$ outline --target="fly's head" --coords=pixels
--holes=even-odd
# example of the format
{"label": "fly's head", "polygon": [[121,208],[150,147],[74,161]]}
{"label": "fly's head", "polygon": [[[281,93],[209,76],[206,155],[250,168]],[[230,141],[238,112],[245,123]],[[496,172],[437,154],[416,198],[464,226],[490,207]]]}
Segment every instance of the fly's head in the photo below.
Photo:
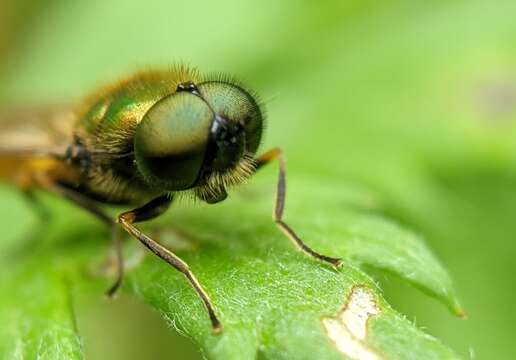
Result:
{"label": "fly's head", "polygon": [[262,134],[263,122],[263,114],[255,97],[235,83],[225,80],[208,80],[197,83],[187,81],[179,84],[176,91],[157,102],[146,114],[136,129],[134,146],[137,166],[146,181],[153,187],[172,192],[192,189],[199,198],[210,203],[221,201],[227,196],[225,188],[245,181],[255,170],[254,156],[259,146]]}

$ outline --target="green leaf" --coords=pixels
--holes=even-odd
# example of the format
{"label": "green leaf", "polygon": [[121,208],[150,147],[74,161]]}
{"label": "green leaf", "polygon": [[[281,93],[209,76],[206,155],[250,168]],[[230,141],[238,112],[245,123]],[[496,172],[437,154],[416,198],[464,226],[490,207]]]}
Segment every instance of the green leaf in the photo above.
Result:
{"label": "green leaf", "polygon": [[[419,329],[389,306],[383,297],[379,285],[366,273],[370,266],[393,273],[446,302],[452,309],[457,305],[449,277],[419,238],[380,216],[373,195],[349,185],[310,180],[306,177],[290,176],[285,218],[312,247],[323,253],[344,258],[345,266],[337,271],[298,252],[271,220],[274,186],[274,169],[267,169],[250,184],[232,192],[229,200],[217,205],[185,206],[181,201],[163,219],[142,226],[146,232],[159,235],[161,241],[187,261],[212,298],[224,327],[223,334],[213,336],[204,307],[180,273],[146,251],[134,240],[126,244],[126,259],[134,267],[127,275],[124,289],[158,309],[173,327],[193,339],[209,359],[237,359],[258,357],[280,359],[302,358],[337,359],[367,354],[374,359],[412,359],[416,353],[418,358],[453,359],[457,356],[448,348]],[[71,289],[83,281],[92,282],[94,278],[85,275],[84,270],[93,266],[108,248],[101,240],[109,234],[83,213],[70,211],[71,206],[60,201],[53,212],[67,215],[58,218],[38,244],[28,243],[31,251],[23,251],[19,244],[7,244],[2,252],[9,261],[2,261],[2,281],[0,285],[0,322],[5,325],[0,332],[0,352],[15,358],[72,359],[81,358],[81,340],[75,329],[70,299]],[[354,328],[367,333],[362,341],[350,336]],[[140,265],[137,260],[143,251],[147,255]],[[357,319],[367,319],[361,327]]]}
{"label": "green leaf", "polygon": [[75,321],[70,301],[70,287],[63,278],[63,274],[54,271],[42,261],[38,263],[22,263],[23,269],[18,266],[12,272],[8,280],[4,275],[1,279],[0,312],[0,357],[4,359],[82,359],[81,341],[75,327]]}
{"label": "green leaf", "polygon": [[326,334],[322,319],[337,316],[349,301],[351,292],[358,286],[367,290],[379,307],[379,314],[372,317],[364,346],[382,358],[412,359],[414,354],[420,354],[421,358],[455,358],[450,350],[421,331],[389,307],[381,295],[381,291],[365,270],[369,266],[394,273],[442,300],[452,308],[460,310],[449,277],[419,237],[374,214],[374,202],[369,194],[341,185],[311,181],[294,177],[287,201],[286,218],[310,246],[325,254],[346,258],[345,266],[338,272],[299,253],[275,226],[270,218],[274,185],[274,178],[260,175],[255,184],[236,192],[224,204],[183,209],[172,209],[170,219],[184,241],[189,241],[194,249],[178,252],[190,265],[210,294],[225,327],[221,336],[212,335],[205,310],[183,278],[154,257],[148,257],[141,266],[129,274],[126,289],[161,311],[174,327],[196,341],[210,359],[252,358],[259,353],[270,359],[313,358],[324,359],[343,358]]}
{"label": "green leaf", "polygon": [[[71,300],[72,279],[66,278],[74,272],[61,269],[60,257],[66,255],[68,251],[61,251],[53,244],[46,244],[38,242],[47,240],[44,228],[38,229],[30,219],[30,213],[24,210],[14,193],[0,189],[0,196],[3,201],[2,205],[9,204],[9,208],[1,208],[0,217],[5,221],[2,226],[5,229],[0,246],[0,359],[82,359],[81,341],[75,326],[75,320]],[[36,230],[43,230],[30,233],[31,241],[23,241],[30,224]],[[75,261],[75,268],[81,262]]]}

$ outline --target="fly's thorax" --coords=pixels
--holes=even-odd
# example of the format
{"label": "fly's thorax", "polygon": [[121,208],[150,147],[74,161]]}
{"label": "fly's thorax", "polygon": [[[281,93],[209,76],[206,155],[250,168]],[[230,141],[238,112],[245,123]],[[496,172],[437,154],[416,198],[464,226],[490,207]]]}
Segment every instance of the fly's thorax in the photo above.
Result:
{"label": "fly's thorax", "polygon": [[240,87],[230,83],[219,81],[206,81],[198,84],[187,82],[180,84],[174,93],[165,97],[150,108],[136,128],[134,140],[134,150],[137,167],[143,178],[153,187],[168,191],[177,191],[196,189],[195,193],[203,200],[210,202],[221,201],[225,196],[226,187],[240,182],[251,175],[254,169],[252,158],[256,151],[260,142],[262,130],[262,113],[254,97]]}
{"label": "fly's thorax", "polygon": [[92,94],[77,108],[77,116],[79,121],[75,129],[84,144],[93,151],[101,151],[119,155],[133,150],[133,141],[136,127],[151,107],[165,97],[175,92],[178,84],[188,81],[197,81],[199,75],[197,70],[182,65],[178,65],[167,70],[147,71],[140,72],[106,87]]}

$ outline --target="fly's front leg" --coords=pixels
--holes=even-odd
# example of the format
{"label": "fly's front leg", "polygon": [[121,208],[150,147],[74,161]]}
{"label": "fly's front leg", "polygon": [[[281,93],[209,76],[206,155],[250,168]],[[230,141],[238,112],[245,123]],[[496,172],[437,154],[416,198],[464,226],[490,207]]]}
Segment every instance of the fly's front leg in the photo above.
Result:
{"label": "fly's front leg", "polygon": [[279,163],[279,172],[277,186],[277,191],[275,205],[273,213],[273,220],[281,231],[302,251],[306,254],[316,259],[329,264],[335,268],[339,268],[342,264],[342,260],[340,259],[323,255],[315,251],[305,244],[294,231],[283,221],[283,217],[286,194],[286,184],[285,161],[283,153],[280,148],[275,148],[256,158],[257,166],[257,170],[263,166],[269,163],[273,160],[277,159]]}
{"label": "fly's front leg", "polygon": [[93,215],[102,222],[111,228],[112,243],[115,255],[116,275],[115,281],[105,294],[110,297],[114,296],[117,291],[120,287],[122,283],[124,274],[124,270],[122,252],[121,235],[119,226],[113,219],[100,208],[96,202],[76,191],[72,189],[54,182],[47,178],[42,176],[36,176],[35,181],[37,185],[46,190],[67,199],[76,205]]}
{"label": "fly's front leg", "polygon": [[190,270],[188,265],[175,254],[160,244],[143,233],[132,224],[147,220],[156,216],[164,212],[169,206],[171,201],[170,197],[162,196],[151,201],[142,207],[120,214],[117,220],[127,232],[141,242],[150,250],[159,257],[182,273],[187,279],[203,302],[207,309],[214,333],[218,333],[222,330],[222,326],[215,313],[214,308],[209,297],[195,276]]}

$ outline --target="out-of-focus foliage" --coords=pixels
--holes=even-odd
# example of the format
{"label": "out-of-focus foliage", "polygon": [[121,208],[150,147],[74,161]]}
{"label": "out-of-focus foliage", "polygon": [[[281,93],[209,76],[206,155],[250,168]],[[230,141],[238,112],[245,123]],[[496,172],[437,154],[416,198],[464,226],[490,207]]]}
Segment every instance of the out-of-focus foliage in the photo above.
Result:
{"label": "out-of-focus foliage", "polygon": [[20,0],[16,1],[0,1],[0,67],[6,57],[14,57],[19,49],[23,47],[27,40],[26,37],[30,36],[30,31],[40,18],[41,20],[60,0]]}
{"label": "out-of-focus foliage", "polygon": [[[66,95],[78,98],[95,86],[135,68],[187,59],[204,70],[222,70],[241,75],[262,94],[268,104],[269,116],[266,145],[282,145],[289,156],[290,183],[308,176],[326,179],[337,185],[354,184],[373,194],[377,210],[422,234],[454,277],[470,320],[461,322],[391,277],[377,275],[387,301],[465,356],[472,352],[480,358],[514,358],[510,347],[516,315],[512,309],[516,299],[513,271],[516,201],[515,125],[516,115],[516,24],[513,18],[516,8],[513,1],[435,1],[339,2],[226,1],[201,4],[153,0],[142,4],[119,1],[63,2],[31,29],[22,50],[9,60],[0,84],[3,103],[64,99]],[[2,197],[2,225],[26,224],[13,210],[21,201],[11,197],[7,204]],[[292,184],[289,201],[306,197]],[[326,204],[313,201],[314,214]],[[295,222],[296,213],[287,214]]]}

